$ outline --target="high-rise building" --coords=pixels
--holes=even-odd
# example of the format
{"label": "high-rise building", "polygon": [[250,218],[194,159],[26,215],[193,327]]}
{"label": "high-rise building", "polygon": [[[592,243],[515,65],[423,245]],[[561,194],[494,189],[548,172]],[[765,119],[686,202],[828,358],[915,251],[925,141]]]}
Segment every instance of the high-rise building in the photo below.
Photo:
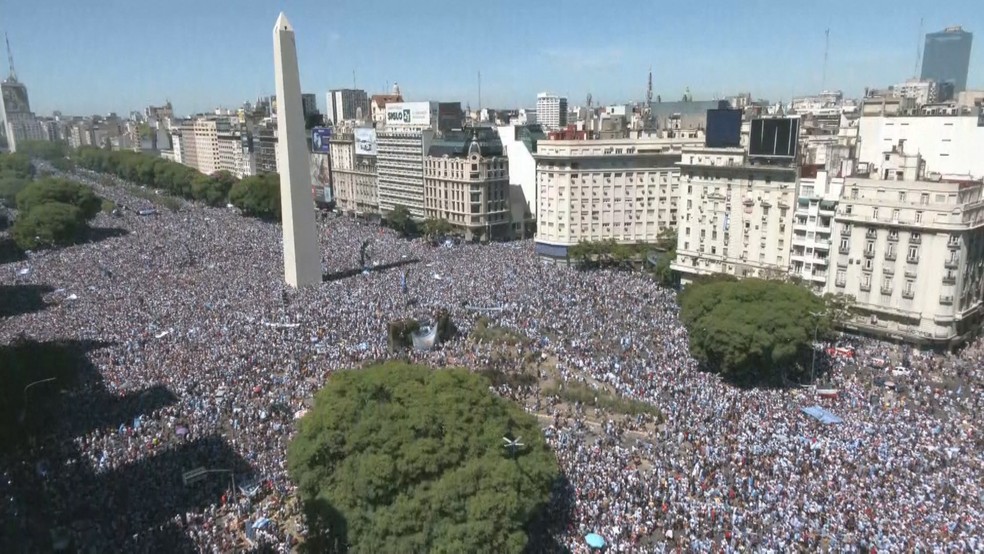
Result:
{"label": "high-rise building", "polygon": [[541,127],[535,124],[525,125],[519,124],[498,127],[499,138],[503,145],[509,164],[509,198],[513,231],[513,236],[525,238],[534,227],[537,208],[536,161],[534,157],[537,142],[547,138]]}
{"label": "high-rise building", "polygon": [[424,217],[444,220],[463,232],[468,239],[480,237],[496,240],[509,239],[509,172],[508,159],[503,154],[503,146],[494,127],[476,127],[444,132],[433,140],[424,159]]}
{"label": "high-rise building", "polygon": [[930,33],[926,35],[921,74],[921,79],[953,84],[953,94],[958,93],[966,89],[973,34],[964,30],[959,26],[952,26],[938,32]]}
{"label": "high-rise building", "polygon": [[[364,119],[369,119],[371,115],[370,113],[369,100],[366,91],[359,89],[335,89],[328,92],[326,99],[327,112],[326,116],[336,126],[345,121],[355,120],[360,117]],[[361,107],[361,116],[359,109]]]}
{"label": "high-rise building", "polygon": [[17,80],[10,48],[9,41],[7,41],[8,58],[10,64],[8,77],[0,85],[0,92],[2,92],[2,113],[7,140],[10,151],[16,151],[18,141],[31,140],[48,140],[48,134],[30,109],[29,99],[26,86]]}
{"label": "high-rise building", "polygon": [[680,194],[680,163],[683,147],[702,143],[704,139],[667,139],[644,138],[607,140],[540,140],[536,145],[537,213],[536,252],[546,259],[567,260],[569,248],[583,241],[613,240],[626,244],[657,242],[661,232],[678,226],[676,199]]}
{"label": "high-rise building", "polygon": [[319,113],[317,102],[316,94],[306,93],[301,95],[302,105],[302,112],[305,118],[311,115]]}
{"label": "high-rise building", "polygon": [[536,114],[536,122],[543,126],[547,130],[554,130],[566,127],[567,123],[568,102],[566,97],[559,96],[546,92],[538,93],[537,99]]}
{"label": "high-rise building", "polygon": [[435,132],[429,127],[411,127],[396,125],[388,125],[377,131],[377,168],[379,188],[379,210],[384,214],[391,212],[398,206],[405,206],[414,218],[424,219],[423,157],[429,148]]}

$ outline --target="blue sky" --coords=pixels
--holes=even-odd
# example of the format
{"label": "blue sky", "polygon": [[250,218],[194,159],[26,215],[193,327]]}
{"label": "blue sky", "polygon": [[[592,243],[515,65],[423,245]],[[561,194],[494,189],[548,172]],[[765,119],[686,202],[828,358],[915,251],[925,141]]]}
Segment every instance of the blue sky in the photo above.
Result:
{"label": "blue sky", "polygon": [[478,106],[477,73],[481,69],[483,106],[533,106],[537,92],[547,90],[569,96],[571,104],[581,104],[589,91],[597,102],[611,103],[644,98],[647,68],[653,67],[655,93],[666,99],[679,99],[688,86],[697,100],[747,91],[772,101],[821,89],[825,28],[831,28],[827,85],[858,96],[865,86],[887,86],[913,74],[920,16],[927,32],[958,23],[976,34],[968,88],[984,86],[984,13],[979,0],[951,0],[939,3],[882,0],[806,2],[756,0],[624,1],[550,0],[417,1],[355,0],[0,0],[0,26],[9,33],[19,79],[28,85],[34,111],[46,115],[57,109],[74,114],[125,112],[171,99],[179,115],[233,105],[273,92],[272,27],[282,8],[296,29],[303,91],[316,93],[322,110],[328,88],[352,87],[355,69],[357,86],[374,93],[397,81],[408,100],[458,100]]}

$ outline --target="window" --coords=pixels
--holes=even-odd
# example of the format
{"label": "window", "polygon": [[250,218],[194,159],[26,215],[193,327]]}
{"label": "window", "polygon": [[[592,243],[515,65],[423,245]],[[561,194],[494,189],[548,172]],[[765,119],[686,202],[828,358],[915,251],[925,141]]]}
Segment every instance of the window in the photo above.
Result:
{"label": "window", "polygon": [[868,271],[871,271],[873,267],[873,262],[871,258],[865,258],[863,265],[863,268]]}
{"label": "window", "polygon": [[925,205],[929,204],[929,193],[921,193],[920,198],[920,204]]}
{"label": "window", "polygon": [[915,222],[917,222],[918,223],[922,221],[922,216],[923,212],[919,211],[918,210],[915,214]]}
{"label": "window", "polygon": [[849,248],[849,239],[845,238],[842,238],[840,244],[840,249],[843,251],[847,251]]}
{"label": "window", "polygon": [[865,251],[867,253],[873,253],[874,251],[874,242],[869,240],[866,244]]}
{"label": "window", "polygon": [[913,292],[914,282],[915,281],[911,279],[907,279],[905,283],[904,290],[904,292],[911,295]]}
{"label": "window", "polygon": [[872,217],[873,219],[877,219],[878,217],[878,209],[879,208],[876,207],[872,208]]}
{"label": "window", "polygon": [[911,261],[917,261],[919,256],[919,248],[916,246],[910,246],[908,252],[907,259]]}
{"label": "window", "polygon": [[900,191],[898,194],[899,198],[899,202],[905,202],[906,200],[906,194],[904,191]]}
{"label": "window", "polygon": [[871,280],[871,275],[869,274],[863,274],[862,276],[862,280],[861,284],[862,288],[870,288]]}

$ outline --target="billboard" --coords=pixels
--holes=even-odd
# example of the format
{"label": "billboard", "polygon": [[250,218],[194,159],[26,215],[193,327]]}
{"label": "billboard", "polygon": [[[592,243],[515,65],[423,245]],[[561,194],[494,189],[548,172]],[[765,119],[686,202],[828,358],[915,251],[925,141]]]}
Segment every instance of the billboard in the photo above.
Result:
{"label": "billboard", "polygon": [[329,143],[332,135],[332,128],[324,127],[315,127],[311,130],[312,134],[312,152],[327,153],[331,150]]}
{"label": "billboard", "polygon": [[761,118],[751,120],[749,143],[749,153],[751,157],[792,159],[796,156],[798,144],[799,118]]}
{"label": "billboard", "polygon": [[372,156],[377,156],[376,130],[372,128],[354,128],[355,155]]}
{"label": "billboard", "polygon": [[330,203],[334,200],[331,186],[330,156],[322,153],[312,153],[310,157],[310,169],[312,192],[316,203]]}
{"label": "billboard", "polygon": [[742,114],[741,110],[725,109],[707,109],[705,145],[712,148],[740,146],[740,137]]}
{"label": "billboard", "polygon": [[401,103],[390,103],[386,105],[385,112],[387,125],[405,126],[430,126],[436,113],[432,114],[430,102],[405,102]]}

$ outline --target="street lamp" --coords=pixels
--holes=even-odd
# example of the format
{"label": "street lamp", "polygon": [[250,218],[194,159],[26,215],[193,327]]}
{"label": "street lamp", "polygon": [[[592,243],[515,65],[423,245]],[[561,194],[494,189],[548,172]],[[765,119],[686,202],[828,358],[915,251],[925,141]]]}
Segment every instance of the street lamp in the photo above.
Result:
{"label": "street lamp", "polygon": [[18,419],[20,423],[23,423],[26,417],[27,399],[27,393],[30,388],[36,385],[54,381],[58,378],[53,377],[41,380],[30,383],[24,387],[23,392],[23,399],[22,408],[19,415]]}
{"label": "street lamp", "polygon": [[811,377],[811,384],[815,386],[815,368],[817,344],[818,329],[820,318],[826,315],[822,312],[809,312],[815,319],[815,325],[812,348]]}

